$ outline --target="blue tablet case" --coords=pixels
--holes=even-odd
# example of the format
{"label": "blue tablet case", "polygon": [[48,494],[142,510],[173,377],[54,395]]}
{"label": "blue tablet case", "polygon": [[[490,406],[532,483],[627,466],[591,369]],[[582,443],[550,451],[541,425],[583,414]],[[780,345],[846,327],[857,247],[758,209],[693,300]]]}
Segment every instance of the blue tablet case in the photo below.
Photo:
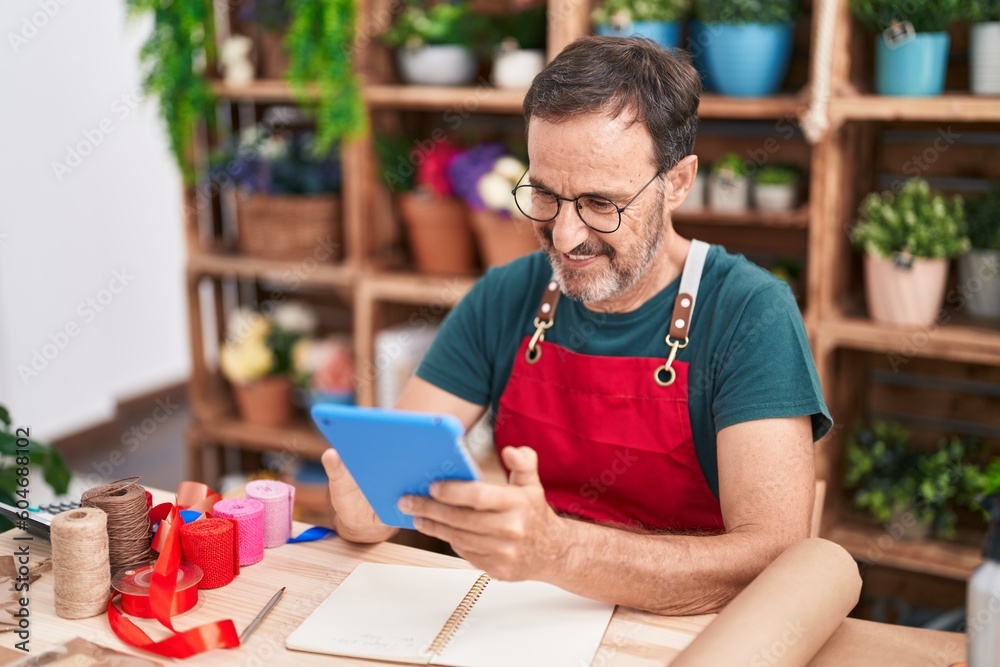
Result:
{"label": "blue tablet case", "polygon": [[465,430],[454,416],[317,403],[311,410],[311,416],[325,438],[337,451],[381,521],[390,526],[413,529],[413,517],[398,510],[398,501],[404,495],[429,495],[430,483],[440,480],[478,480],[475,467],[459,441]]}

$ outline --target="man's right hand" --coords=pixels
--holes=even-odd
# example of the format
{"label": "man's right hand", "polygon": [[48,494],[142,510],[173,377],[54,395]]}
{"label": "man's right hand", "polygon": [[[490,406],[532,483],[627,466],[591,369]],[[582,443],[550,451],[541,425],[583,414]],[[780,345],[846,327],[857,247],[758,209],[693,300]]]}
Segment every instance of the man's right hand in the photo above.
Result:
{"label": "man's right hand", "polygon": [[333,527],[340,537],[348,541],[360,543],[373,543],[385,541],[396,533],[397,529],[386,525],[381,522],[344,464],[337,451],[331,448],[323,453],[321,459],[329,480],[329,487],[333,516]]}

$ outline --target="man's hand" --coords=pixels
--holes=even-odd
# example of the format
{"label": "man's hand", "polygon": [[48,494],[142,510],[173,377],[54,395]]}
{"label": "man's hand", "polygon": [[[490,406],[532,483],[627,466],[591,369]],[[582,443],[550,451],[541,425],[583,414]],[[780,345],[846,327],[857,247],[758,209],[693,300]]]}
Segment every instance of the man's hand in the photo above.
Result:
{"label": "man's hand", "polygon": [[382,523],[350,474],[336,450],[331,448],[323,453],[321,459],[328,477],[331,503],[333,510],[333,527],[342,538],[349,541],[364,543],[381,542],[392,536],[397,530]]}
{"label": "man's hand", "polygon": [[508,487],[476,482],[446,481],[431,485],[431,497],[407,496],[400,500],[399,508],[415,517],[414,523],[419,532],[449,542],[456,553],[497,579],[506,580],[543,579],[547,570],[558,564],[567,545],[562,542],[567,536],[565,520],[557,516],[547,503],[538,475],[536,451],[528,447],[507,447],[500,453],[511,472]]}

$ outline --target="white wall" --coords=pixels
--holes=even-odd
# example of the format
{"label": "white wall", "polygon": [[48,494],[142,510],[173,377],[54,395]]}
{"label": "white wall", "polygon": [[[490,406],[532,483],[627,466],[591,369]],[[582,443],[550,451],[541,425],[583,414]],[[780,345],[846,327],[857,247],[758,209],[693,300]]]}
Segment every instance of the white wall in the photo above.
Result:
{"label": "white wall", "polygon": [[[180,183],[153,100],[142,100],[137,55],[150,23],[126,20],[123,0],[3,0],[0,4],[0,388],[0,403],[8,404],[18,425],[31,425],[37,438],[51,439],[109,418],[117,400],[186,378],[189,367],[183,276],[184,249],[182,236]],[[34,361],[39,374],[22,378]],[[115,272],[124,271],[124,281],[114,281]],[[67,155],[74,148],[80,160]]]}

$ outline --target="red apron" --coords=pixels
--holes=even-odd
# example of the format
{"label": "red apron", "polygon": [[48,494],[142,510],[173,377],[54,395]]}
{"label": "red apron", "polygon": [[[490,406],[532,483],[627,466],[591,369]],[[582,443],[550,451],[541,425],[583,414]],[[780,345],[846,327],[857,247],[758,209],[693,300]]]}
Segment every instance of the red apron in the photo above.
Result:
{"label": "red apron", "polygon": [[493,433],[498,452],[505,446],[530,446],[538,453],[540,478],[549,503],[556,511],[596,522],[623,524],[653,530],[720,532],[724,529],[720,506],[708,485],[695,452],[688,408],[688,363],[675,360],[677,350],[685,347],[707,245],[694,240],[685,265],[667,339],[668,358],[584,356],[544,340],[544,332],[553,325],[559,290],[554,280],[548,284],[535,322],[536,333],[523,339],[515,357],[512,373],[499,404]]}

